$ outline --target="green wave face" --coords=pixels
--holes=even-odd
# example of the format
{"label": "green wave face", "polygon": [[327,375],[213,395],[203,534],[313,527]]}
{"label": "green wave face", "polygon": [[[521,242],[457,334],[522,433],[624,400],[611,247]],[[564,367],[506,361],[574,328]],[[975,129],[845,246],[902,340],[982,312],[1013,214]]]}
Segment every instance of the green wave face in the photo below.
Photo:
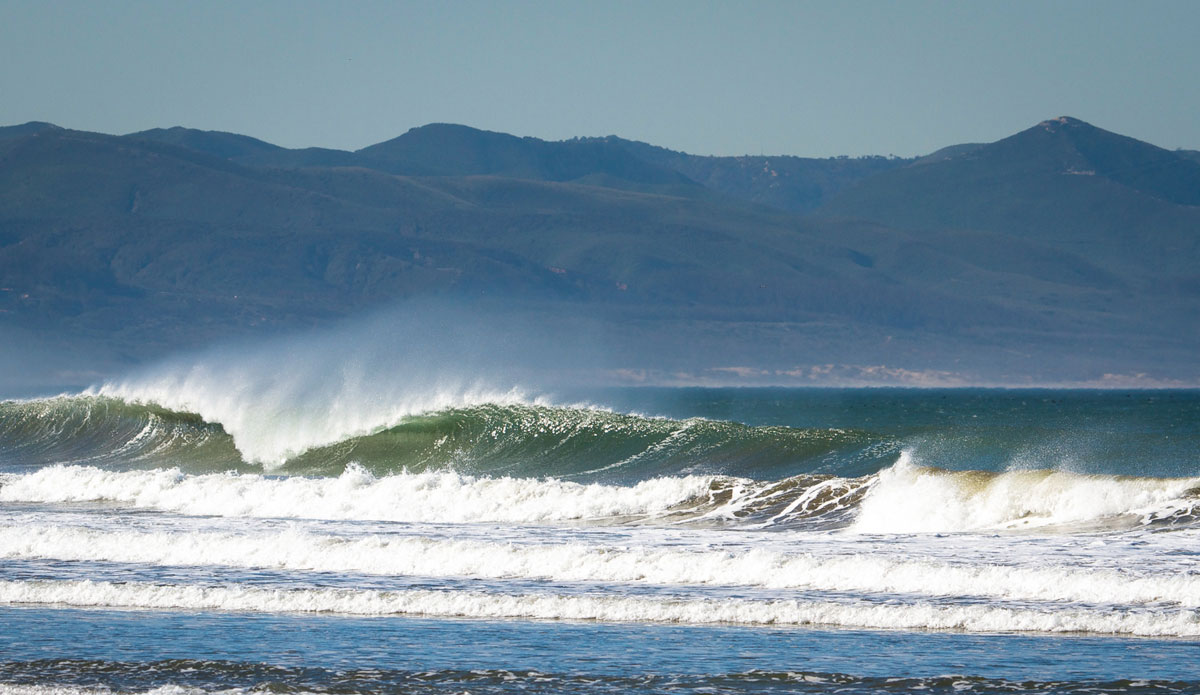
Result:
{"label": "green wave face", "polygon": [[708,474],[772,479],[823,468],[836,469],[851,461],[877,458],[880,464],[897,450],[884,440],[860,431],[750,426],[728,422],[697,419],[679,420],[643,417],[582,408],[488,405],[445,411],[414,417],[382,432],[311,450],[289,461],[283,469],[289,472],[329,474],[341,470],[348,462],[356,462],[378,475],[400,470],[416,471],[447,469],[478,475],[545,476],[626,483],[662,475]]}
{"label": "green wave face", "polygon": [[59,463],[91,464],[121,469],[172,466],[195,472],[256,469],[244,463],[231,438],[219,424],[206,422],[197,415],[172,411],[152,405],[132,404],[115,398],[86,396],[62,396],[40,400],[0,402],[0,464],[7,468],[28,469]]}
{"label": "green wave face", "polygon": [[[288,460],[276,473],[311,475],[337,475],[354,462],[376,475],[405,471],[451,470],[476,475],[562,478],[620,483],[667,475],[704,474],[773,479],[817,471],[840,471],[849,468],[877,469],[893,460],[899,448],[895,441],[854,430],[749,426],[720,420],[651,418],[592,409],[518,405],[484,405],[441,411],[408,418],[392,427],[309,450]],[[190,472],[261,469],[245,462],[221,424],[203,421],[199,416],[107,397],[79,396],[0,404],[0,464],[15,468],[33,468],[56,463],[84,463],[120,469],[172,466]]]}

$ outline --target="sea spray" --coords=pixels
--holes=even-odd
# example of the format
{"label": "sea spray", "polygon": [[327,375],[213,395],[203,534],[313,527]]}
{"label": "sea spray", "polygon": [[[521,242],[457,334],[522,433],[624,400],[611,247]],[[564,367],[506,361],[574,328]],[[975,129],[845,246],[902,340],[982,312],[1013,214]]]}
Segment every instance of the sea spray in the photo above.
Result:
{"label": "sea spray", "polygon": [[416,414],[481,404],[543,403],[534,366],[549,352],[585,359],[585,352],[569,337],[538,345],[534,330],[512,317],[486,317],[444,301],[408,304],[317,333],[277,337],[266,341],[227,344],[153,365],[94,387],[89,393],[196,414],[208,422],[219,423],[232,438],[245,461],[273,468],[309,449],[376,432]]}
{"label": "sea spray", "polygon": [[536,402],[514,386],[506,389],[440,377],[406,375],[380,379],[369,379],[367,366],[344,367],[339,378],[324,378],[315,366],[296,370],[286,377],[258,371],[253,365],[221,366],[200,363],[179,371],[157,369],[143,376],[100,386],[94,393],[131,402],[154,404],[178,411],[196,413],[206,421],[220,423],[246,461],[272,468],[281,467],[287,460],[310,449],[377,432],[415,414],[486,403],[511,404]]}

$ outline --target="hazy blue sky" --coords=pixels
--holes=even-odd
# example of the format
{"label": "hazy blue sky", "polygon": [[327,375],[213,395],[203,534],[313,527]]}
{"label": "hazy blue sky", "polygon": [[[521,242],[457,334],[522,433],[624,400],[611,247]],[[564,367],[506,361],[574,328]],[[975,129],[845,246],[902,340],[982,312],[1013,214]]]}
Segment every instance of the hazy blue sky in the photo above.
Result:
{"label": "hazy blue sky", "polygon": [[1070,115],[1165,147],[1200,148],[1200,1],[1154,2],[1059,1],[1039,2],[651,2],[173,2],[72,2],[0,0],[0,125],[43,119],[68,127],[119,134],[169,124],[246,133],[286,146],[364,147],[428,122],[451,122],[547,139],[614,134],[701,154],[918,154],[958,142],[996,140],[1052,116]]}

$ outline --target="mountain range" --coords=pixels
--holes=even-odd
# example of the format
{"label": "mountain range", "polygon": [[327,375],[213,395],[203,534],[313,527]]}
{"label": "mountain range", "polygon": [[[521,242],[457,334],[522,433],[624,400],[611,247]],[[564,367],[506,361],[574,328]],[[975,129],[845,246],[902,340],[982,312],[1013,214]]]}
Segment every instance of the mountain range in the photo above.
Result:
{"label": "mountain range", "polygon": [[684,383],[1033,383],[1200,384],[1200,269],[1200,153],[1160,148],[1065,117],[1048,120],[994,143],[953,145],[920,158],[705,157],[610,136],[553,142],[446,124],[427,125],[359,151],[283,148],[248,136],[175,127],[114,136],[34,123],[0,128],[0,330],[10,381],[51,382],[90,378],[212,342],[318,327],[401,303],[435,301],[603,337],[599,374]]}

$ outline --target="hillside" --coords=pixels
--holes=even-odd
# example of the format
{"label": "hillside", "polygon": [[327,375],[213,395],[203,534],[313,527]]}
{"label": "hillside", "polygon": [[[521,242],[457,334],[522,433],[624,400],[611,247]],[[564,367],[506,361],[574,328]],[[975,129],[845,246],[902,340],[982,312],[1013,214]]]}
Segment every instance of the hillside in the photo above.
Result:
{"label": "hillside", "polygon": [[[1190,160],[1111,134],[1089,132],[1071,123],[1033,129],[991,145],[959,147],[916,162],[845,160],[886,170],[839,183],[834,201],[807,218],[744,201],[686,178],[623,140],[543,142],[451,126],[429,126],[357,153],[283,149],[245,136],[174,128],[117,137],[36,124],[0,130],[0,329],[14,337],[9,346],[68,346],[99,373],[212,341],[318,326],[404,301],[434,298],[493,316],[522,316],[525,322],[603,336],[606,368],[731,378],[818,379],[832,369],[867,370],[887,383],[929,377],[966,381],[1085,380],[1110,372],[1148,371],[1156,378],[1190,378],[1197,339],[1197,252],[1190,199]],[[1123,221],[1090,206],[1124,204]],[[1137,168],[1145,160],[1169,168],[1170,177]],[[958,195],[935,189],[958,181]],[[354,164],[318,165],[321,156]],[[1097,174],[1063,173],[1089,165]],[[313,162],[288,165],[304,152]],[[1059,221],[1038,218],[1051,209]]]}
{"label": "hillside", "polygon": [[1200,238],[1200,164],[1178,154],[1065,117],[1044,122],[1003,140],[937,160],[923,160],[882,174],[838,194],[820,209],[821,216],[863,219],[912,230],[969,230],[999,232],[1084,255],[1099,266],[1123,276],[1136,276],[1168,283],[1194,283]]}
{"label": "hillside", "polygon": [[1194,150],[1185,150],[1181,149],[1175,151],[1176,154],[1187,159],[1194,161],[1200,162],[1200,151]]}
{"label": "hillside", "polygon": [[792,156],[742,156],[734,157],[700,156],[679,152],[643,143],[611,137],[586,140],[619,146],[641,159],[675,171],[707,187],[730,197],[791,212],[803,213],[813,210],[834,194],[876,174],[907,164],[910,160],[882,156],[862,157],[807,158]]}

